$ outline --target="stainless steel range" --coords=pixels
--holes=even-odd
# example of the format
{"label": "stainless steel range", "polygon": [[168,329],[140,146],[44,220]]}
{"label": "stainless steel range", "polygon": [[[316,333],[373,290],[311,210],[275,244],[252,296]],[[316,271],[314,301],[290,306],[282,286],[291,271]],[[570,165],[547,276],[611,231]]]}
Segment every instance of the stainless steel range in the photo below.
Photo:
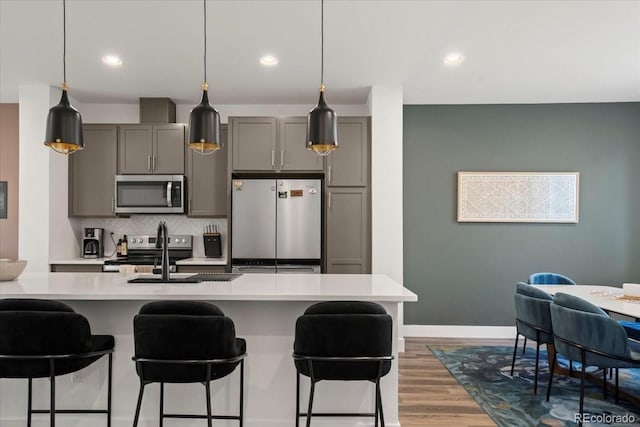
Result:
{"label": "stainless steel range", "polygon": [[[103,272],[119,272],[121,265],[147,265],[159,267],[161,263],[162,251],[161,245],[158,244],[156,235],[132,235],[128,237],[128,256],[122,258],[105,260],[103,267]],[[170,270],[172,272],[176,271],[176,261],[192,257],[193,251],[193,236],[189,235],[170,235],[168,238],[168,243]]]}

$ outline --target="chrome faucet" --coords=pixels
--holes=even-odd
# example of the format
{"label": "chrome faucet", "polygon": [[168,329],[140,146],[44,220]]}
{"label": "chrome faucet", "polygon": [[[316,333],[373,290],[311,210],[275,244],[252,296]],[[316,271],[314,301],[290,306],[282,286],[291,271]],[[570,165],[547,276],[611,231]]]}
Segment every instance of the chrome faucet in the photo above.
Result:
{"label": "chrome faucet", "polygon": [[161,280],[164,282],[169,282],[170,278],[169,272],[170,268],[169,262],[168,247],[168,237],[167,226],[165,221],[160,221],[157,231],[156,248],[162,248],[161,269]]}

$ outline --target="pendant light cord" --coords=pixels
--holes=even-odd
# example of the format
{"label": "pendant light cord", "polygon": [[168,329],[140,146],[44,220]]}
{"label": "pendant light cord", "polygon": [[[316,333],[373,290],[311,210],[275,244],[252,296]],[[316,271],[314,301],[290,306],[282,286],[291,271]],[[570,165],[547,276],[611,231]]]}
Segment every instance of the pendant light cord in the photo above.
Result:
{"label": "pendant light cord", "polygon": [[321,0],[321,85],[324,85],[324,0]]}
{"label": "pendant light cord", "polygon": [[204,60],[204,83],[208,82],[207,81],[207,27],[207,17],[206,0],[203,0],[204,6]]}
{"label": "pendant light cord", "polygon": [[63,85],[67,86],[66,85],[66,31],[66,0],[63,0]]}

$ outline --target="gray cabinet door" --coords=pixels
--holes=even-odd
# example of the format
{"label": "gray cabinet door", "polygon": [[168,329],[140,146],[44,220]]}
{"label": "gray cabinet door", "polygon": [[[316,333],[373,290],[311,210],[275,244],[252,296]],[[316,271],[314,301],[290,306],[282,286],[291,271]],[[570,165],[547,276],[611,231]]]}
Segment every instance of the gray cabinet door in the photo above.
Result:
{"label": "gray cabinet door", "polygon": [[232,162],[233,170],[257,171],[262,170],[276,170],[276,119],[271,117],[238,117],[229,119],[229,125],[231,129],[232,147]]}
{"label": "gray cabinet door", "polygon": [[156,174],[184,174],[185,126],[182,124],[168,124],[164,125],[153,125],[152,173]]}
{"label": "gray cabinet door", "polygon": [[368,185],[369,164],[369,145],[368,118],[356,117],[346,117],[338,119],[338,148],[327,156],[326,178],[328,186],[364,186]]}
{"label": "gray cabinet door", "polygon": [[328,188],[327,194],[326,237],[326,247],[327,273],[337,273],[362,274],[370,272],[369,260],[370,256],[370,251],[368,195],[368,189],[360,186],[355,188]]}
{"label": "gray cabinet door", "polygon": [[193,217],[227,217],[227,211],[227,146],[227,126],[222,124],[221,133],[222,148],[211,154],[202,155],[186,147],[187,167],[187,186],[189,195],[188,216]]}
{"label": "gray cabinet door", "polygon": [[324,166],[322,158],[306,148],[306,133],[307,117],[291,117],[289,118],[283,118],[278,120],[278,129],[279,151],[276,156],[279,160],[276,166],[283,171],[295,170],[306,171],[317,170],[322,171]]}
{"label": "gray cabinet door", "polygon": [[153,127],[150,125],[121,125],[119,128],[118,153],[118,174],[148,174],[152,173],[152,153]]}
{"label": "gray cabinet door", "polygon": [[113,209],[114,193],[114,178],[117,172],[117,157],[118,129],[116,125],[89,125],[83,127],[85,148],[69,156],[69,216],[104,217],[115,216]]}

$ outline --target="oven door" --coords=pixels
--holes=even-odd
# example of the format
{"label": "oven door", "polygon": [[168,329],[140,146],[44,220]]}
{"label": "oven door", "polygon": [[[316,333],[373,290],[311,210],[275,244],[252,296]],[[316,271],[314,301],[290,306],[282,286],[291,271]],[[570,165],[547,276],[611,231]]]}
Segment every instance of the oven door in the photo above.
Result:
{"label": "oven door", "polygon": [[136,213],[185,213],[184,194],[185,177],[181,175],[116,175],[115,182],[115,213],[131,214]]}

